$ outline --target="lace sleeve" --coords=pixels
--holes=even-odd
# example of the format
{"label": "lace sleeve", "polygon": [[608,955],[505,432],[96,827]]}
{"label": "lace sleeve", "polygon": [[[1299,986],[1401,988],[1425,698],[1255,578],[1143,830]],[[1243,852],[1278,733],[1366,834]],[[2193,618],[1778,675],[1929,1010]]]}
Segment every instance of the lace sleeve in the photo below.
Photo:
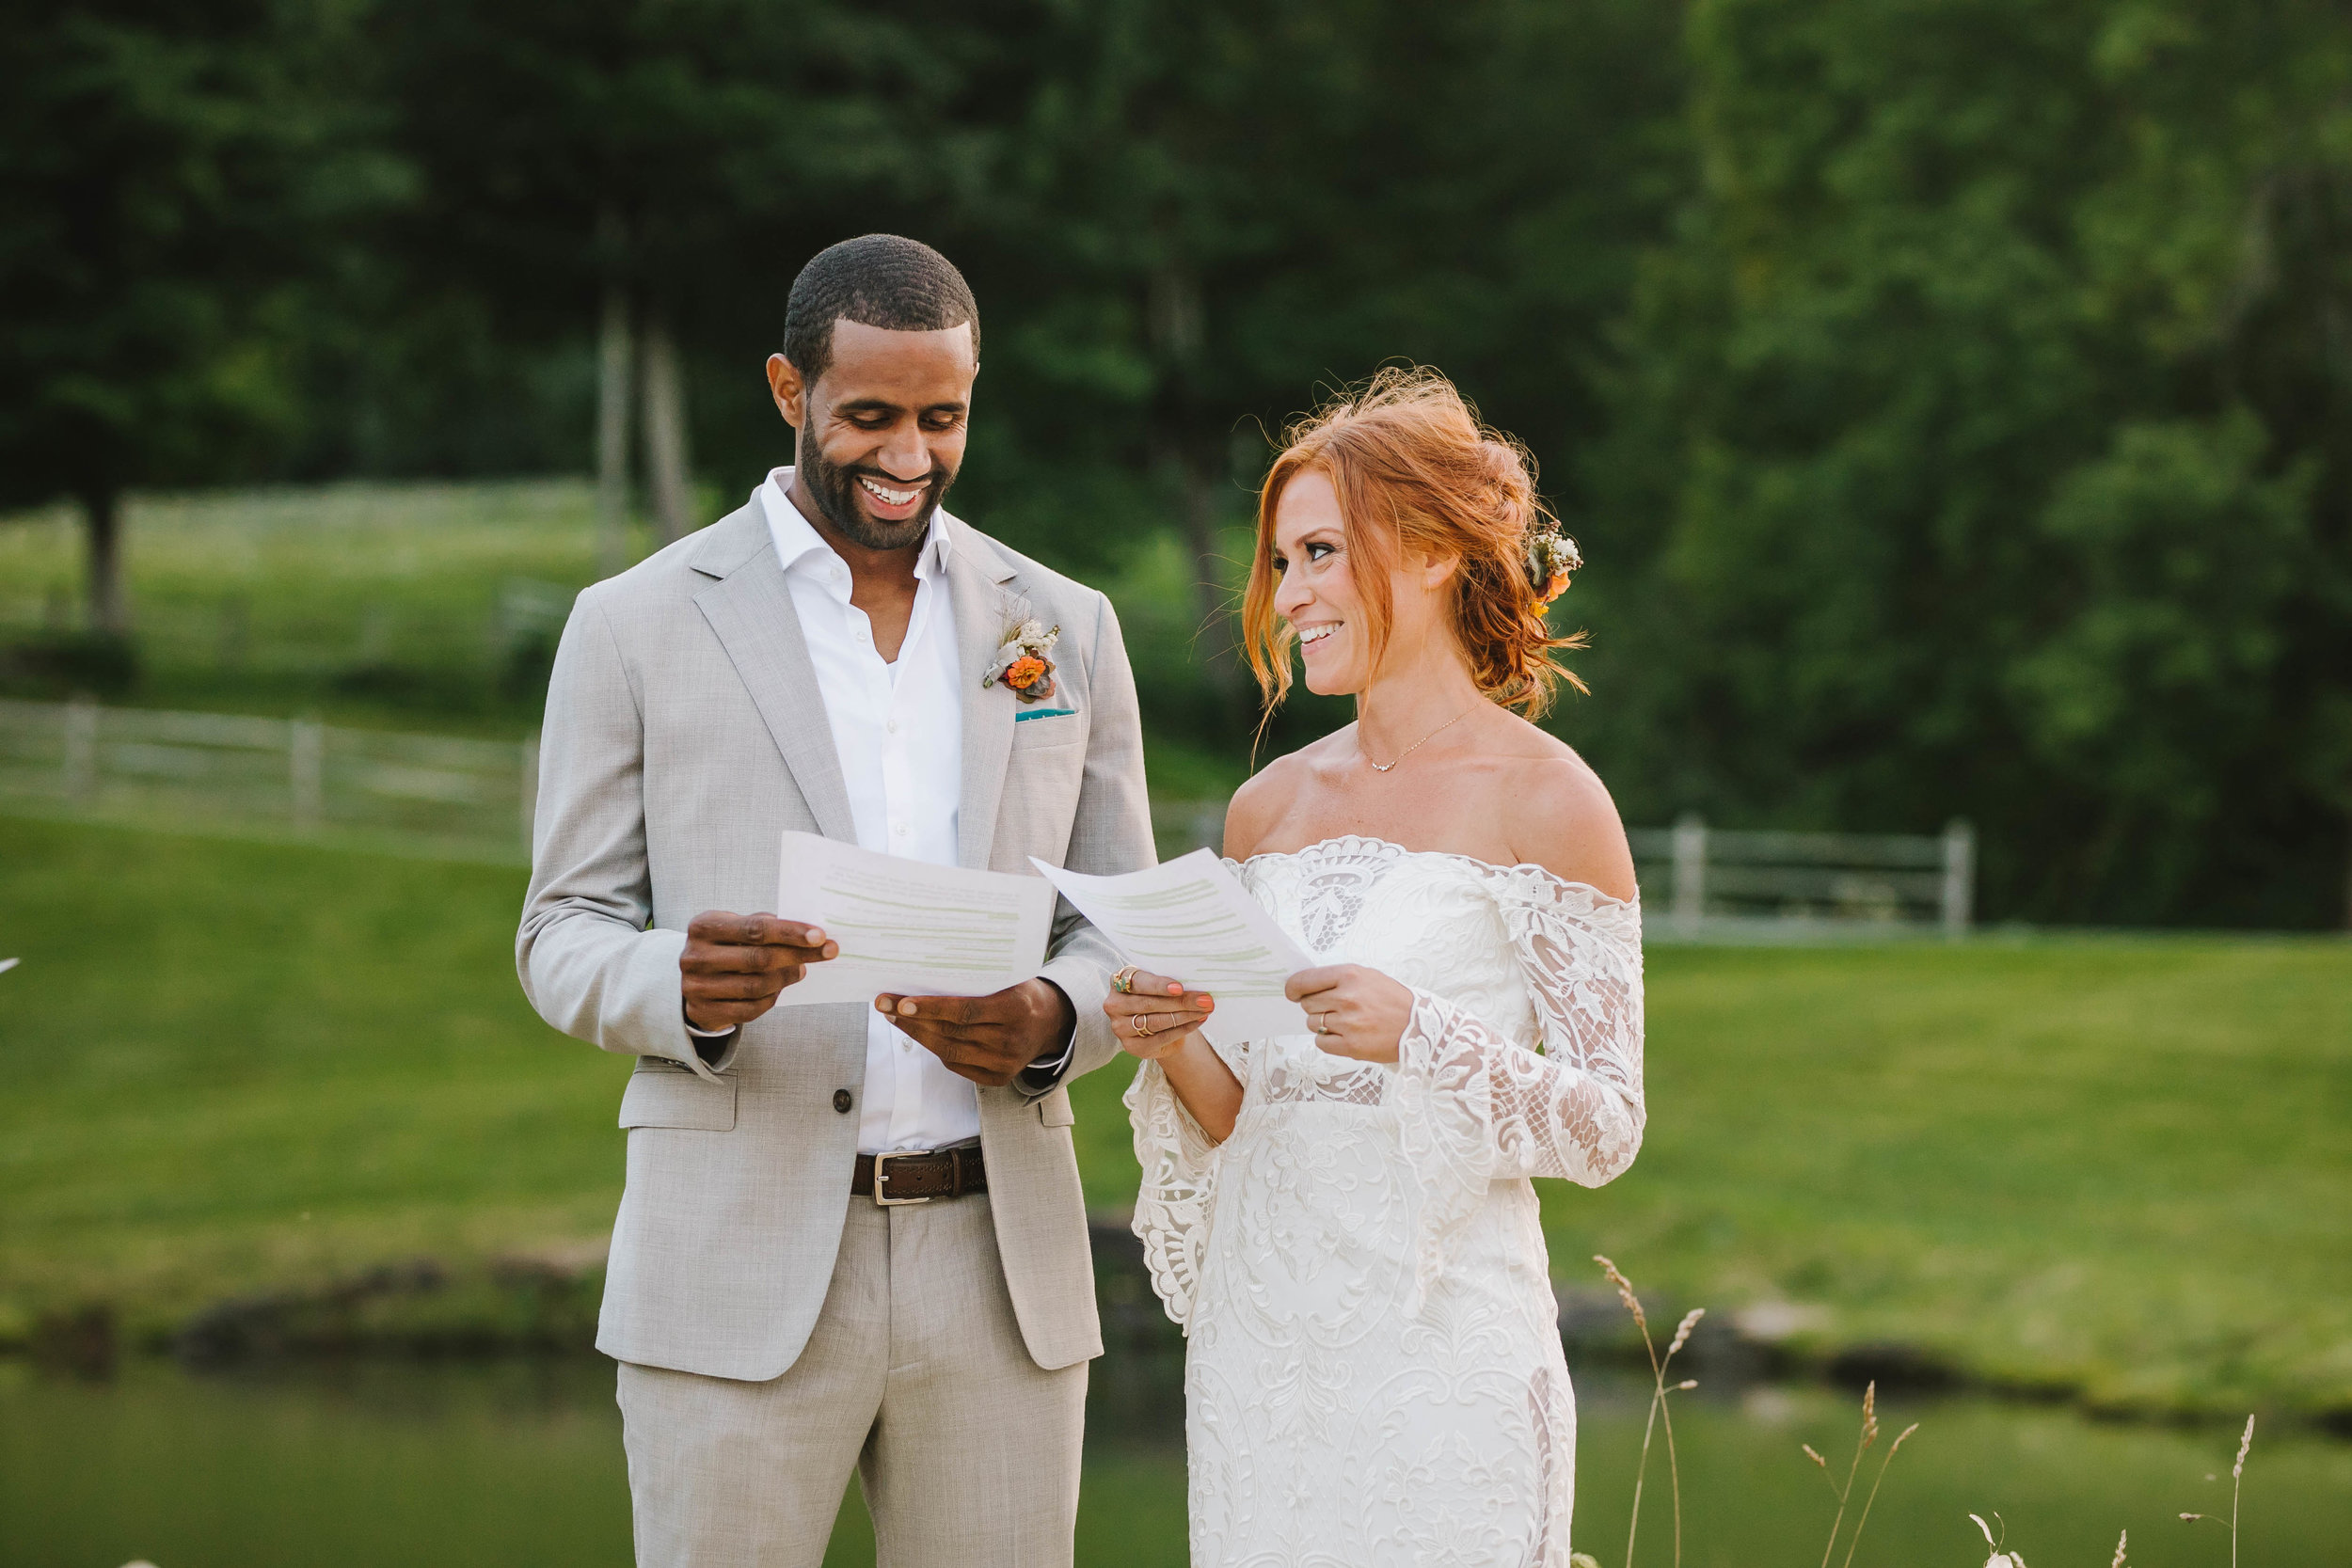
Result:
{"label": "lace sleeve", "polygon": [[1638,908],[1522,867],[1497,873],[1517,880],[1498,897],[1540,1024],[1542,1054],[1440,997],[1420,989],[1401,1044],[1396,1085],[1407,1157],[1421,1180],[1424,1196],[1415,1259],[1417,1286],[1424,1291],[1441,1272],[1450,1239],[1468,1220],[1493,1180],[1516,1177],[1560,1177],[1589,1186],[1604,1185],[1630,1164],[1641,1144],[1645,1117],[1642,1089],[1643,995]]}
{"label": "lace sleeve", "polygon": [[[1142,1243],[1153,1287],[1170,1319],[1186,1329],[1207,1237],[1218,1160],[1218,1148],[1184,1107],[1156,1060],[1143,1062],[1122,1099],[1130,1113],[1135,1150],[1142,1174],[1131,1228]],[[1246,1090],[1248,1083],[1248,1050],[1247,1044],[1216,1049]]]}

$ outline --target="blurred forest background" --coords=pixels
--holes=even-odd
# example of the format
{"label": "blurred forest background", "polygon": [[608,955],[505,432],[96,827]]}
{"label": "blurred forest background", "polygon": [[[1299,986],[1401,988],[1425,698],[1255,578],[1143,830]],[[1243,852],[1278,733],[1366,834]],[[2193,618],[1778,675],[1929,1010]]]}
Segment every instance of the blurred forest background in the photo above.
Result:
{"label": "blurred forest background", "polygon": [[[1164,559],[1196,655],[1144,671],[1156,737],[1243,764],[1254,714],[1231,656],[1227,598],[1268,435],[1327,388],[1400,357],[1439,366],[1542,459],[1544,486],[1593,564],[1556,613],[1593,631],[1592,687],[1555,721],[1608,777],[1629,821],[1931,832],[1959,815],[1979,827],[1984,916],[2045,922],[2329,927],[2352,919],[2352,29],[2339,0],[918,0],[880,9],[819,0],[80,0],[14,12],[0,35],[0,502],[24,529],[70,507],[87,546],[85,602],[15,633],[5,673],[15,690],[138,689],[140,609],[124,591],[125,495],[229,485],[596,473],[606,571],[639,539],[701,527],[789,452],[760,378],[797,266],[826,243],[878,229],[926,238],[961,264],[982,302],[987,367],[958,513],[1064,570],[1101,579]],[[527,712],[530,683],[484,697]]]}

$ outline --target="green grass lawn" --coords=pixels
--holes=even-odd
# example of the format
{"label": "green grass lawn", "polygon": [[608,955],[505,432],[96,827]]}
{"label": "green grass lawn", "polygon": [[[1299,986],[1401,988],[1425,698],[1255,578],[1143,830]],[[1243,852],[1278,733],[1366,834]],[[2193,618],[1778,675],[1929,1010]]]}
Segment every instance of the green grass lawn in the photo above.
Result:
{"label": "green grass lawn", "polygon": [[[1817,1352],[1877,1341],[1916,1346],[1991,1380],[2075,1390],[2118,1410],[2352,1410],[2352,944],[2333,941],[2085,940],[1833,950],[1655,950],[1649,964],[1650,1138],[1639,1163],[1600,1193],[1545,1183],[1555,1271],[1571,1286],[1593,1283],[1587,1256],[1601,1250],[1677,1305],[1774,1309]],[[151,1328],[225,1296],[411,1258],[593,1257],[617,1195],[623,1143],[612,1117],[628,1064],[542,1027],[518,995],[509,961],[520,872],[0,817],[0,953],[24,961],[0,979],[0,1319],[103,1299]],[[1115,1068],[1080,1085],[1080,1142],[1090,1202],[1110,1211],[1131,1202],[1135,1179]]]}

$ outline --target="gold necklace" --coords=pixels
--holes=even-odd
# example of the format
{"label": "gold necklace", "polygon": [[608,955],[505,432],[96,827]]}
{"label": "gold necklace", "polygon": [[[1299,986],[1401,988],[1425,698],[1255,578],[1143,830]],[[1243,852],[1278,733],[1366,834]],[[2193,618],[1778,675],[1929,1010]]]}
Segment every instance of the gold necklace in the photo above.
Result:
{"label": "gold necklace", "polygon": [[1407,756],[1435,736],[1476,709],[1478,704],[1473,704],[1444,722],[1399,753],[1395,760],[1384,765],[1375,761],[1361,744],[1359,727],[1359,751],[1367,764],[1376,771],[1384,774],[1392,770]]}

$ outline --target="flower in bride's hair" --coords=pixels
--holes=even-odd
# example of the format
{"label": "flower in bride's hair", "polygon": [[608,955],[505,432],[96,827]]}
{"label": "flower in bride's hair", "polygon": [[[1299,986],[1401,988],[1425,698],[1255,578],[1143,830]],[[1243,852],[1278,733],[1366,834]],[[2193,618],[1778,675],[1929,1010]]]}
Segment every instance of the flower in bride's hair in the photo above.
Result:
{"label": "flower in bride's hair", "polygon": [[1583,562],[1575,542],[1555,528],[1548,528],[1531,534],[1528,544],[1528,562],[1529,579],[1539,604],[1548,607],[1570,586],[1571,575],[1581,568]]}

